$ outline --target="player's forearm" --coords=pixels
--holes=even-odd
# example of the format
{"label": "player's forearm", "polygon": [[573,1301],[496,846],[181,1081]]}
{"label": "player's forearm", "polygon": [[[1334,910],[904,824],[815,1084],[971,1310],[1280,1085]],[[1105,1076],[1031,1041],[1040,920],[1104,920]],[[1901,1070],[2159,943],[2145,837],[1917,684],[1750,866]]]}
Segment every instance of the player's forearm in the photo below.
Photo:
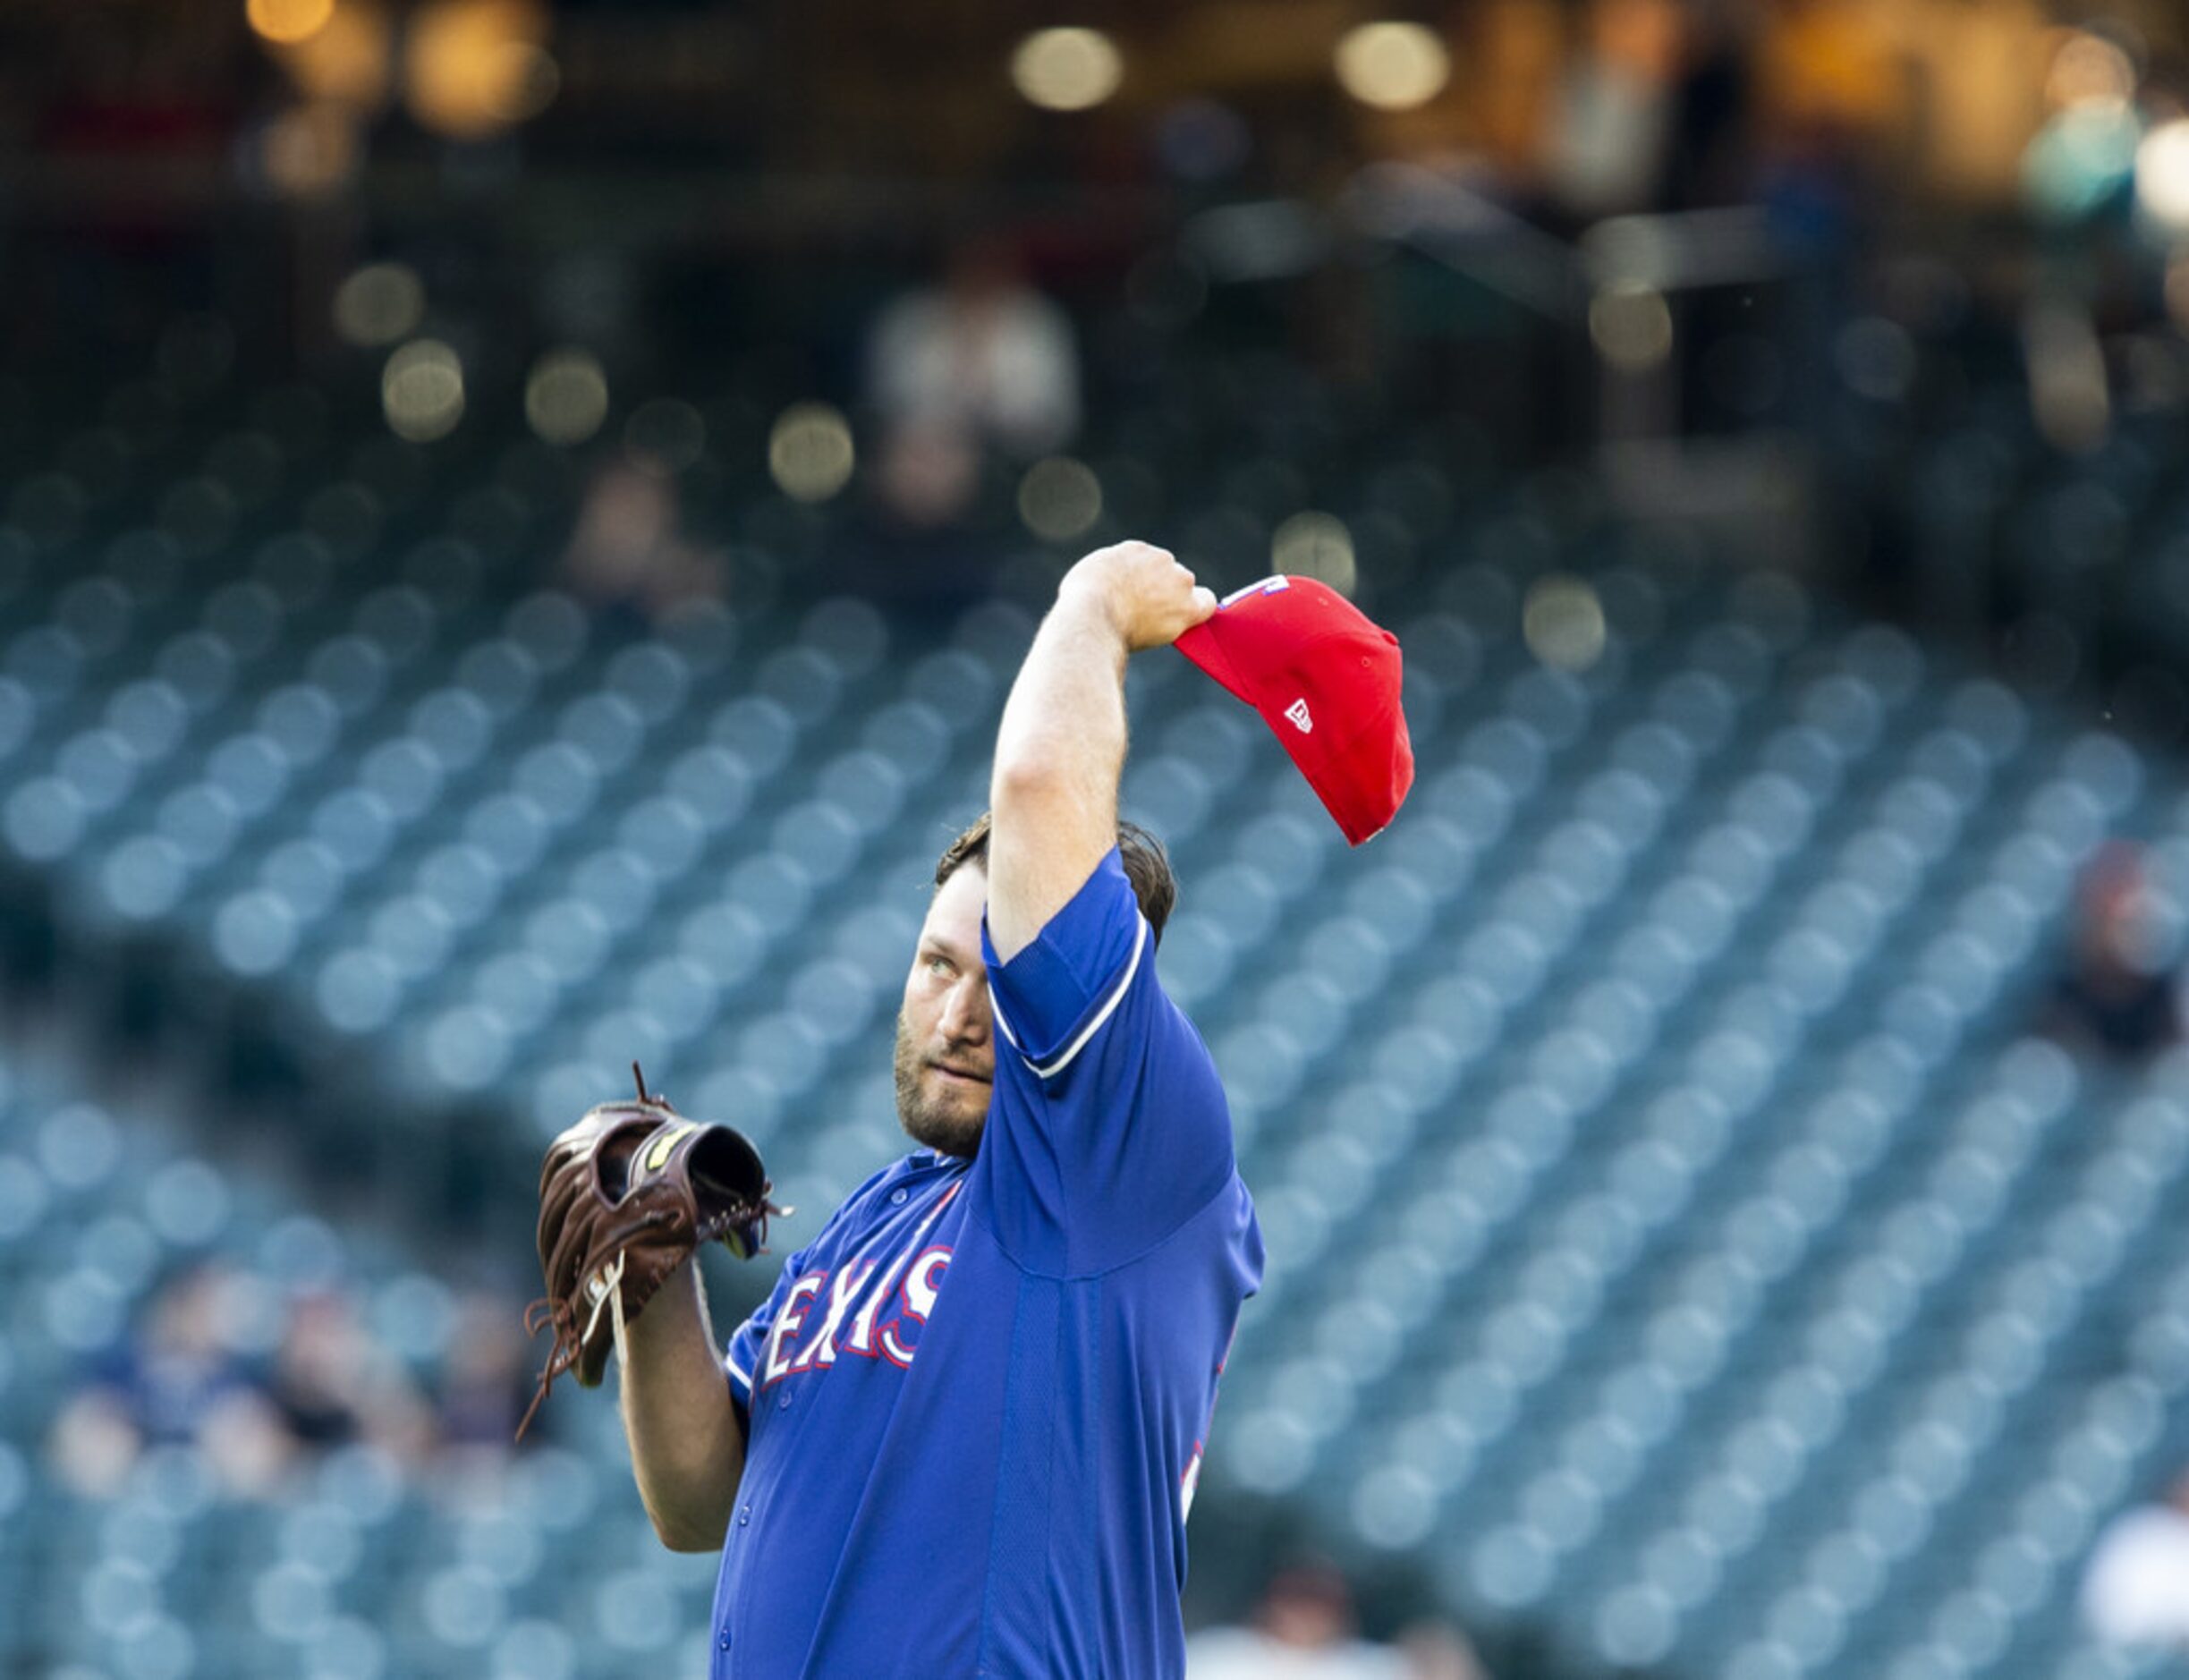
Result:
{"label": "player's forearm", "polygon": [[640,1493],[658,1536],[673,1550],[710,1550],[721,1546],[742,1477],[744,1441],[707,1312],[695,1260],[668,1277],[646,1312],[626,1327],[621,1387],[622,1413]]}
{"label": "player's forearm", "polygon": [[991,939],[1006,960],[1039,931],[1040,921],[1022,926],[1016,905],[1055,905],[1065,902],[1116,840],[1117,788],[1128,742],[1123,685],[1129,643],[1096,590],[1066,587],[1039,628],[1007,700],[998,734],[990,793],[997,839],[990,854],[993,889],[988,905]]}
{"label": "player's forearm", "polygon": [[[1126,748],[1126,722],[1122,692],[1128,647],[1096,594],[1082,590],[1062,594],[1042,624],[1010,692],[999,728],[991,792],[999,799],[1025,788],[1065,785],[1111,813]],[[1113,819],[1096,829],[1107,844]]]}

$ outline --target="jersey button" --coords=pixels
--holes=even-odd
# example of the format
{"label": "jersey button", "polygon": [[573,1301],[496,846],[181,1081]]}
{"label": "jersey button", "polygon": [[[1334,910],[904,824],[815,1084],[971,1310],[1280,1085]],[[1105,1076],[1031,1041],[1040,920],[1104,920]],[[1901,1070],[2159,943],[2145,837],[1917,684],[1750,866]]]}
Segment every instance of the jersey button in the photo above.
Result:
{"label": "jersey button", "polygon": [[718,1648],[725,1652],[731,1649],[732,1642],[731,1633],[725,1626],[720,1633],[718,1638]]}
{"label": "jersey button", "polygon": [[[740,1527],[749,1525],[751,1515],[751,1507],[749,1504],[742,1508],[737,1518]],[[723,1636],[726,1645],[728,1636],[725,1631]]]}
{"label": "jersey button", "polygon": [[901,1187],[894,1191],[890,1199],[893,1204],[901,1205],[906,1201],[908,1193],[906,1190]]}

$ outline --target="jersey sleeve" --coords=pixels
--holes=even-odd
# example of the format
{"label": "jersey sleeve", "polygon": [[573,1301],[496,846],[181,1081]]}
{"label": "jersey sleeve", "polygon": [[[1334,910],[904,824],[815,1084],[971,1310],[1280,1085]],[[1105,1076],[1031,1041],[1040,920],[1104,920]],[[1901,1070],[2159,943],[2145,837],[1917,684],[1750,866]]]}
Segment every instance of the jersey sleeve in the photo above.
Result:
{"label": "jersey sleeve", "polygon": [[1076,894],[1008,963],[999,963],[984,924],[982,938],[997,1031],[995,1097],[975,1171],[986,1176],[998,1235],[1022,1265],[1057,1275],[1085,1275],[1122,1264],[1165,1239],[1229,1182],[1233,1162],[1229,1114],[1212,1060],[1198,1033],[1163,990],[1157,976],[1154,939],[1114,847]]}

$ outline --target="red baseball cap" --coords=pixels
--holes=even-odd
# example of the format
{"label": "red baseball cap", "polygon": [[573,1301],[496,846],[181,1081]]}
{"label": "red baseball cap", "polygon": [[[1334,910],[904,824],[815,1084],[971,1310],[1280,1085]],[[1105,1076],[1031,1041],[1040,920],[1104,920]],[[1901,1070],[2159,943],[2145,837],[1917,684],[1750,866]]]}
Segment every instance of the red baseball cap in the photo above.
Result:
{"label": "red baseball cap", "polygon": [[1188,658],[1260,713],[1354,846],[1387,827],[1413,783],[1414,761],[1401,701],[1402,669],[1398,641],[1331,588],[1311,578],[1278,574],[1225,597],[1213,615],[1179,635],[1175,644]]}

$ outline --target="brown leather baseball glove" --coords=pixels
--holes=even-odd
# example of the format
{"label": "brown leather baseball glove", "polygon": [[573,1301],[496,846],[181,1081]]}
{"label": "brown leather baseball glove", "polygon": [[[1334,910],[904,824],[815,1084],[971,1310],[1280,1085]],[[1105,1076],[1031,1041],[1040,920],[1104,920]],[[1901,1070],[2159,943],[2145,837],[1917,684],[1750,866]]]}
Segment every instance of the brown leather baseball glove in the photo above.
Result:
{"label": "brown leather baseball glove", "polygon": [[521,1438],[555,1379],[567,1370],[584,1387],[598,1386],[624,1325],[636,1319],[662,1283],[707,1242],[720,1241],[742,1260],[764,1251],[768,1218],[790,1212],[768,1201],[771,1185],[757,1150],[731,1126],[686,1120],[664,1097],[648,1092],[636,1064],[637,1098],[596,1106],[550,1145],[542,1167],[538,1243],[547,1294],[526,1311],[527,1335],[551,1325],[556,1336],[536,1394],[517,1431]]}

